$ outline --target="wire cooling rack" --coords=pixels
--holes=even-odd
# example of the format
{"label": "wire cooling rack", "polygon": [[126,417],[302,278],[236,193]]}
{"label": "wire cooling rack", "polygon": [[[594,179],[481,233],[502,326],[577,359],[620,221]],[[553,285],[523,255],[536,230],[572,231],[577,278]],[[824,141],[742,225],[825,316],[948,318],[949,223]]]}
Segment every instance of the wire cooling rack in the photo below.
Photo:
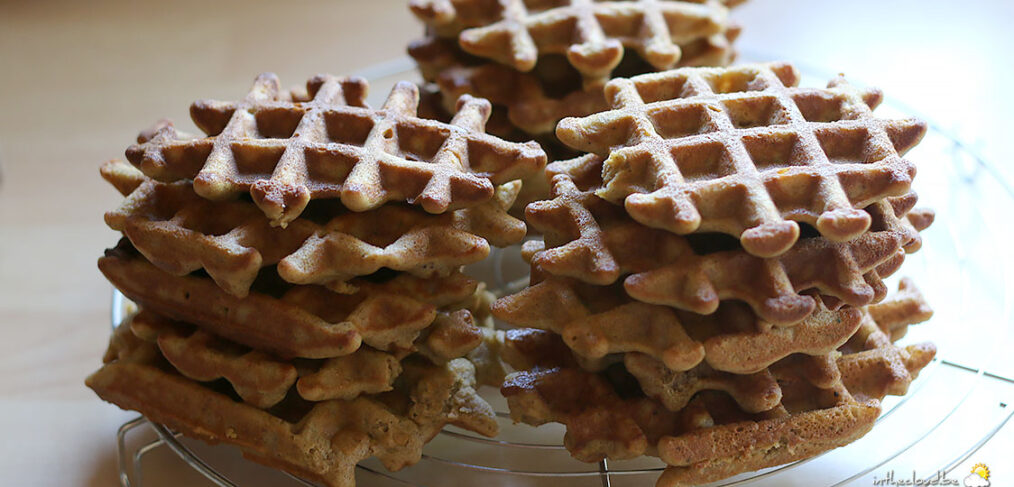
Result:
{"label": "wire cooling rack", "polygon": [[[936,311],[931,322],[913,327],[902,343],[932,340],[939,346],[938,357],[926,367],[904,397],[887,397],[875,429],[855,443],[806,460],[726,479],[713,486],[870,485],[891,475],[927,482],[952,475],[957,467],[972,458],[999,433],[1014,428],[1008,424],[1014,413],[1014,369],[1000,352],[1010,347],[1013,317],[1009,277],[1014,270],[1001,238],[992,222],[1004,221],[1003,213],[1014,207],[1014,191],[976,151],[938,125],[932,124],[926,138],[909,156],[920,165],[915,187],[922,192],[920,204],[937,209],[937,222],[926,232],[923,250],[909,257],[900,274],[913,276]],[[604,461],[592,465],[572,459],[560,442],[564,431],[559,425],[529,426],[511,424],[504,401],[494,388],[481,391],[496,409],[502,433],[492,440],[452,427],[445,428],[426,448],[419,464],[391,474],[374,460],[363,461],[356,472],[359,485],[393,486],[500,485],[606,486],[651,485],[665,466],[656,460]],[[198,481],[222,487],[283,486],[313,486],[317,485],[242,459],[234,447],[204,445],[140,417],[124,424],[117,433],[121,486],[148,487],[185,484],[196,486]],[[495,252],[492,258],[469,270],[499,292],[508,292],[526,277],[517,248]],[[384,95],[397,78],[415,78],[410,61],[398,60],[359,73],[371,80],[372,93]],[[131,304],[114,292],[111,317],[114,328],[131,310]],[[805,68],[804,82],[811,86],[829,78],[818,70]],[[893,104],[877,110],[885,117],[916,113]]]}

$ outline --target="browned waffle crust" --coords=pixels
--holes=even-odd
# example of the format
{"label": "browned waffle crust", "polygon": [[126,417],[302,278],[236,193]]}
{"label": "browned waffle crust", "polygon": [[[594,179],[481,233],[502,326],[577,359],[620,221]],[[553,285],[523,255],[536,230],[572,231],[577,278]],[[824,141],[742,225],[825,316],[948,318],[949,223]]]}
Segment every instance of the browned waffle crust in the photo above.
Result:
{"label": "browned waffle crust", "polygon": [[279,274],[288,281],[299,284],[324,284],[339,292],[354,292],[353,278],[372,274],[383,268],[408,272],[420,277],[448,276],[462,266],[486,258],[492,246],[504,247],[522,241],[526,231],[524,223],[506,214],[520,189],[520,181],[499,186],[493,198],[476,206],[433,215],[407,205],[392,204],[364,212],[352,212],[330,205],[311,215],[294,219],[285,228],[273,227],[256,207],[244,201],[210,201],[198,196],[188,182],[163,183],[151,180],[123,161],[110,161],[102,166],[102,175],[127,196],[117,209],[106,214],[106,223],[115,230],[121,231],[150,262],[168,273],[181,276],[203,268],[226,292],[241,297],[245,296],[258,273],[265,267],[277,265]]}
{"label": "browned waffle crust", "polygon": [[[127,409],[139,410],[149,418],[187,435],[213,443],[227,443],[239,447],[247,458],[334,487],[355,486],[354,468],[359,461],[374,455],[389,469],[398,470],[419,460],[422,446],[447,423],[493,436],[497,428],[491,407],[475,393],[474,368],[466,359],[453,359],[439,366],[417,358],[405,359],[399,380],[391,382],[382,394],[358,394],[354,397],[309,401],[289,390],[282,400],[257,404],[263,397],[245,397],[243,402],[233,399],[231,391],[210,383],[187,378],[210,363],[180,364],[178,355],[162,354],[174,347],[162,339],[165,323],[155,345],[136,337],[126,323],[118,328],[105,358],[106,365],[87,379],[87,385],[104,399]],[[193,334],[185,343],[196,360],[218,357],[214,375],[222,372],[222,364],[232,361],[234,367],[251,361],[249,356],[209,353],[206,340],[195,340]],[[265,356],[252,361],[260,365],[243,372],[246,377],[264,371]],[[137,327],[143,329],[162,318],[138,315],[149,323]],[[230,380],[232,386],[243,381]],[[300,381],[314,375],[302,375]]]}
{"label": "browned waffle crust", "polygon": [[880,91],[854,89],[839,76],[824,89],[798,88],[799,73],[788,63],[772,63],[721,68],[686,68],[609,81],[605,94],[613,109],[580,119],[572,118],[559,122],[556,135],[569,146],[605,157],[603,172],[604,187],[597,193],[608,201],[623,203],[631,216],[641,223],[680,234],[699,232],[723,232],[738,238],[749,253],[764,257],[778,256],[792,247],[799,235],[798,221],[812,225],[828,240],[849,241],[866,233],[872,220],[861,208],[908,192],[916,167],[901,156],[921,139],[927,125],[916,120],[882,120],[871,114],[882,98]]}
{"label": "browned waffle crust", "polygon": [[[558,121],[568,116],[585,116],[609,108],[603,93],[603,82],[588,83],[571,73],[571,68],[552,58],[543,60],[538,69],[532,72],[522,72],[500,64],[481,61],[463,54],[451,40],[430,37],[410,44],[409,53],[416,61],[425,80],[434,83],[440,94],[440,100],[446,111],[462,94],[470,94],[488,99],[493,104],[494,120],[499,110],[506,119],[509,126],[519,128],[523,135],[510,135],[510,130],[489,131],[513,140],[523,137],[544,136],[552,133]],[[730,45],[739,31],[734,29],[695,42],[684,47],[685,55],[680,62],[681,66],[727,65],[735,56]],[[650,71],[652,67],[631,61],[630,66],[621,66],[621,70],[633,74]],[[553,144],[559,144],[554,137],[549,137],[550,147],[546,149],[552,155]],[[544,146],[547,141],[539,140]]]}
{"label": "browned waffle crust", "polygon": [[526,220],[544,239],[525,243],[522,254],[531,264],[530,286],[494,302],[492,314],[518,329],[484,336],[484,348],[499,350],[500,362],[482,360],[483,370],[509,369],[502,386],[514,419],[536,426],[553,421],[566,425],[564,444],[577,460],[628,459],[651,454],[668,464],[658,486],[696,485],[813,456],[857,440],[874,426],[884,395],[901,395],[936,353],[933,344],[894,345],[910,325],[930,318],[931,310],[911,281],[902,280],[898,294],[888,300],[885,282],[922,243],[920,232],[933,223],[933,211],[914,208],[918,199],[909,186],[916,170],[900,155],[917,143],[926,127],[920,122],[879,120],[871,114],[882,96],[877,90],[856,90],[838,78],[824,90],[797,89],[798,73],[789,64],[777,63],[726,68],[686,68],[610,81],[605,92],[613,110],[561,121],[556,132],[563,142],[588,153],[547,165],[550,195],[527,206]]}
{"label": "browned waffle crust", "polygon": [[656,70],[672,69],[680,60],[683,52],[680,45],[721,33],[727,28],[727,8],[718,0],[699,2],[682,1],[586,2],[581,1],[546,3],[512,0],[500,3],[482,1],[415,0],[409,4],[415,14],[442,37],[458,37],[461,47],[468,53],[505,65],[522,72],[532,71],[540,59],[547,55],[562,55],[587,81],[606,80],[624,57],[625,48],[635,52]]}
{"label": "browned waffle crust", "polygon": [[[512,330],[505,334],[502,357],[520,371],[509,375],[502,389],[515,419],[536,425],[555,420],[567,424],[566,446],[579,460],[596,461],[602,458],[630,458],[645,454],[657,455],[669,465],[658,484],[662,486],[681,486],[709,482],[742,472],[794,461],[853,441],[869,431],[879,413],[879,399],[888,394],[903,395],[914,377],[932,358],[936,350],[930,343],[897,347],[883,330],[897,329],[927,319],[925,302],[906,281],[898,298],[862,309],[860,327],[836,351],[822,355],[794,354],[772,363],[759,374],[731,377],[705,373],[699,369],[679,373],[653,364],[654,358],[632,353],[642,364],[624,366],[627,373],[614,367],[598,373],[585,370],[556,335],[543,331]],[[672,394],[689,392],[685,404],[670,404]]]}
{"label": "browned waffle crust", "polygon": [[[398,83],[380,110],[365,106],[365,81],[324,75],[310,79],[305,92],[280,90],[277,77],[259,75],[247,97],[239,102],[198,101],[191,107],[192,118],[207,137],[188,136],[166,121],[141,134],[124,161],[107,161],[100,172],[126,199],[105,220],[124,237],[98,261],[101,272],[140,309],[116,329],[102,368],[86,380],[99,397],[195,438],[238,446],[248,458],[333,487],[353,486],[356,463],[373,455],[392,471],[418,462],[423,445],[449,423],[491,437],[498,429],[491,406],[476,394],[476,369],[465,356],[483,356],[496,336],[488,309],[491,299],[481,284],[462,273],[464,265],[484,259],[492,246],[513,245],[526,235],[525,223],[508,215],[525,178],[541,177],[547,157],[535,143],[512,143],[484,133],[490,103],[464,95],[442,121],[417,116],[418,92],[413,84]],[[485,367],[480,378],[486,382],[502,381],[503,373]]]}
{"label": "browned waffle crust", "polygon": [[380,111],[365,106],[366,81],[321,75],[308,81],[306,95],[281,91],[278,79],[270,73],[259,76],[245,99],[239,102],[198,101],[191,106],[191,116],[207,137],[195,137],[177,132],[168,122],[139,137],[138,144],[127,149],[127,158],[151,178],[166,182],[193,178],[196,193],[214,201],[247,192],[274,225],[284,226],[301,214],[311,199],[340,199],[342,205],[356,212],[374,209],[390,201],[409,201],[434,214],[475,205],[491,199],[495,185],[529,176],[543,168],[546,157],[536,144],[510,143],[482,133],[491,108],[487,101],[463,96],[449,125],[416,117],[419,95],[416,86],[405,82],[397,84]]}
{"label": "browned waffle crust", "polygon": [[[597,285],[609,285],[622,279],[624,290],[634,299],[705,314],[714,312],[722,299],[743,299],[764,319],[781,326],[798,322],[814,310],[814,300],[802,293],[813,289],[839,303],[859,306],[882,300],[887,291],[881,279],[895,273],[907,252],[918,250],[921,240],[918,232],[932,222],[932,212],[912,209],[916,201],[914,192],[869,206],[863,213],[873,222],[867,234],[848,242],[835,242],[820,238],[806,238],[776,258],[758,258],[739,248],[717,251],[708,239],[699,240],[695,250],[694,240],[644,225],[629,218],[623,209],[597,196],[602,184],[601,159],[591,155],[576,159],[551,164],[547,171],[553,178],[552,199],[531,204],[526,210],[527,222],[544,236],[544,243],[533,242],[526,248],[536,269],[534,282],[538,282],[542,273]],[[813,262],[834,263],[817,267]]]}

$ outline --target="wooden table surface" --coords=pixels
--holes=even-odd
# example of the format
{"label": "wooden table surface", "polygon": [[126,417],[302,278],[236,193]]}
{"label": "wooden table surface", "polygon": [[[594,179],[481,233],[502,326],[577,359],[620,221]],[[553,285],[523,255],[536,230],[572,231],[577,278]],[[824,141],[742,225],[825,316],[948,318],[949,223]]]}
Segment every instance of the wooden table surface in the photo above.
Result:
{"label": "wooden table surface", "polygon": [[[95,267],[95,259],[118,238],[102,221],[103,212],[114,207],[121,197],[98,176],[97,166],[106,159],[120,157],[139,131],[164,116],[188,124],[188,104],[196,98],[235,99],[243,95],[257,72],[275,71],[288,86],[318,72],[347,73],[403,55],[405,43],[422,32],[402,2],[392,0],[263,2],[182,0],[174,2],[134,1],[82,2],[0,2],[0,323],[3,333],[0,343],[0,482],[4,485],[115,485],[114,430],[129,415],[100,402],[82,385],[83,378],[99,365],[108,334],[110,288]],[[739,47],[838,71],[883,88],[889,97],[900,100],[963,134],[1010,177],[1014,175],[1006,124],[1014,105],[1008,81],[1014,78],[1009,53],[1014,46],[1014,3],[1001,0],[964,2],[928,0],[829,2],[753,0],[735,13],[745,28]]]}

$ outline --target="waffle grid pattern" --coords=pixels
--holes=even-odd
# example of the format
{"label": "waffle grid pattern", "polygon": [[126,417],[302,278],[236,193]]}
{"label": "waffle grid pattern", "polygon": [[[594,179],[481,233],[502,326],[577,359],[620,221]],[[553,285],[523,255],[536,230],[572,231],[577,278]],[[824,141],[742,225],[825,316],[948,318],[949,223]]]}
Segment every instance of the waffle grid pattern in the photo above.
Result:
{"label": "waffle grid pattern", "polygon": [[512,144],[482,133],[491,108],[488,101],[462,96],[450,124],[417,118],[419,90],[407,81],[397,84],[380,110],[365,108],[366,82],[355,78],[316,77],[307,82],[308,101],[295,101],[291,94],[280,90],[277,77],[267,74],[259,76],[243,102],[198,101],[190,108],[193,120],[209,137],[197,138],[179,133],[168,123],[139,139],[139,144],[127,149],[127,158],[147,175],[162,182],[193,178],[195,192],[214,201],[247,192],[274,224],[284,226],[302,212],[311,198],[340,198],[342,205],[353,211],[369,211],[391,201],[409,201],[434,214],[478,204],[493,197],[494,185],[520,178],[543,168],[546,156],[536,144]]}
{"label": "waffle grid pattern", "polygon": [[797,221],[813,225],[825,237],[834,241],[852,240],[867,231],[872,221],[861,209],[886,197],[906,194],[915,174],[915,165],[901,157],[925,133],[925,124],[914,120],[885,121],[871,115],[883,96],[878,90],[857,90],[838,77],[825,90],[797,88],[798,72],[786,63],[720,68],[686,68],[610,81],[605,94],[614,109],[579,119],[563,119],[557,127],[557,136],[568,146],[607,157],[603,171],[605,185],[598,193],[609,201],[624,203],[631,216],[644,224],[680,234],[709,231],[727,233],[740,239],[746,251],[766,258],[788,251],[800,235]]}

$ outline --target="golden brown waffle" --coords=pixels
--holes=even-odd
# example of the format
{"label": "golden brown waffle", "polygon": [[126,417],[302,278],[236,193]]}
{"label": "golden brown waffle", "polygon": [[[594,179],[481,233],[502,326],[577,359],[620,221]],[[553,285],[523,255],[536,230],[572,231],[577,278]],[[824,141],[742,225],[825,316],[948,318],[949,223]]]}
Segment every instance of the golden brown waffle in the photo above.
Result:
{"label": "golden brown waffle", "polygon": [[[409,44],[408,52],[416,61],[423,76],[430,84],[425,91],[425,102],[420,109],[432,114],[427,117],[449,122],[448,112],[462,95],[469,94],[489,99],[494,107],[486,131],[504,139],[518,141],[535,139],[545,150],[550,161],[574,157],[578,154],[559,142],[553,133],[558,120],[568,116],[583,116],[607,109],[601,83],[583,84],[578,73],[561,58],[546,56],[541,59],[538,67],[530,73],[523,73],[505,66],[479,59],[462,52],[455,42],[447,39],[429,37]],[[681,46],[683,52],[679,66],[726,65],[736,56],[731,44],[739,34],[739,28],[731,26],[724,32]],[[524,184],[511,213],[521,215],[527,203],[548,197],[549,184],[542,173],[523,179]],[[625,74],[639,74],[655,69],[635,56],[629,54],[616,71]]]}
{"label": "golden brown waffle", "polygon": [[[551,132],[533,136],[523,131],[512,123],[507,117],[507,107],[494,104],[486,132],[506,140],[517,141],[535,140],[546,152],[548,160],[558,160],[574,157],[577,153],[559,142]],[[522,217],[526,205],[530,202],[548,198],[549,186],[544,170],[521,180],[522,186],[510,210],[511,216]],[[420,104],[420,116],[448,122],[451,118],[443,106],[443,96],[440,92],[440,88],[433,84],[427,84],[420,87],[423,97]],[[556,125],[555,120],[550,128]]]}
{"label": "golden brown waffle", "polygon": [[[296,384],[296,389],[300,397],[310,401],[320,401],[332,399],[341,399],[350,400],[365,394],[374,394],[392,390],[395,380],[402,371],[398,355],[364,347],[349,355],[327,359],[315,370],[301,374]],[[177,367],[183,375],[191,376]]]}
{"label": "golden brown waffle", "polygon": [[168,367],[155,346],[135,337],[122,325],[111,342],[103,367],[85,381],[100,397],[125,409],[137,410],[150,419],[189,436],[213,443],[227,443],[239,447],[247,458],[332,487],[350,487],[355,485],[355,465],[362,460],[375,455],[389,470],[397,470],[416,463],[421,457],[421,448],[446,424],[452,424],[488,436],[494,436],[498,429],[492,408],[475,392],[474,368],[466,359],[459,359],[437,366],[414,360],[406,361],[402,380],[397,381],[393,391],[378,395],[358,397],[352,400],[331,400],[313,403],[290,396],[274,407],[265,411],[235,400],[227,394],[179,375]]}
{"label": "golden brown waffle", "polygon": [[774,63],[723,68],[686,68],[610,81],[605,94],[614,109],[579,119],[563,119],[557,127],[557,136],[567,145],[605,157],[603,175],[605,185],[597,194],[610,201],[624,204],[631,217],[643,224],[681,234],[697,232],[723,232],[739,238],[747,252],[762,257],[778,256],[793,246],[799,235],[798,221],[815,226],[820,234],[833,241],[849,241],[867,232],[872,218],[861,209],[888,197],[908,193],[916,166],[900,156],[919,142],[927,127],[918,120],[881,120],[871,114],[882,98],[881,91],[854,89],[840,77],[830,82],[827,89],[797,88],[799,74],[790,64]]}
{"label": "golden brown waffle", "polygon": [[492,303],[497,299],[494,294],[486,290],[484,284],[480,283],[478,290],[465,306],[471,313],[481,335],[479,342],[474,348],[469,351],[466,357],[476,368],[476,380],[480,384],[499,387],[510,369],[503,361],[501,354],[505,331],[496,328],[491,310]]}
{"label": "golden brown waffle", "polygon": [[[526,211],[527,221],[533,229],[544,233],[544,243],[535,242],[525,247],[535,268],[551,275],[571,277],[592,284],[609,285],[623,277],[624,288],[631,297],[643,302],[666,305],[703,314],[713,313],[723,299],[745,300],[763,319],[779,325],[795,323],[811,313],[815,306],[813,298],[800,294],[811,289],[851,305],[860,306],[883,299],[887,291],[881,279],[893,273],[903,260],[906,250],[915,251],[920,243],[918,232],[932,221],[932,212],[911,209],[917,200],[914,193],[873,204],[862,212],[873,221],[869,233],[849,242],[834,242],[821,238],[804,238],[790,250],[775,258],[759,258],[739,249],[715,251],[711,241],[697,236],[685,237],[645,226],[628,217],[623,207],[612,204],[596,195],[601,187],[601,158],[589,155],[569,161],[554,162],[546,170],[553,179],[553,199],[530,204]],[[829,265],[815,266],[813,262],[825,262]]]}
{"label": "golden brown waffle", "polygon": [[334,218],[306,240],[299,249],[279,261],[278,272],[287,281],[299,284],[325,284],[339,291],[350,288],[344,283],[353,277],[371,274],[383,268],[408,272],[421,277],[445,276],[458,271],[463,265],[480,261],[489,255],[490,245],[504,247],[520,242],[526,233],[525,223],[507,214],[522,187],[519,181],[500,186],[493,199],[476,206],[436,215],[426,215],[411,207],[390,205],[363,213],[348,213]]}
{"label": "golden brown waffle", "polygon": [[404,81],[395,86],[381,110],[365,107],[366,81],[321,75],[308,80],[306,97],[282,91],[274,74],[259,75],[247,97],[241,102],[198,101],[191,106],[191,117],[208,136],[202,139],[179,133],[169,123],[139,137],[139,144],[127,149],[127,158],[151,178],[166,182],[192,178],[197,194],[216,201],[247,191],[273,224],[284,226],[301,214],[311,199],[338,198],[351,211],[367,211],[390,201],[405,201],[422,206],[430,214],[476,205],[493,197],[494,186],[531,175],[543,169],[546,156],[536,144],[509,143],[482,133],[491,108],[487,101],[463,96],[450,124],[417,118],[418,88]]}
{"label": "golden brown waffle", "polygon": [[669,370],[683,372],[707,363],[707,368],[737,374],[754,373],[793,353],[820,355],[830,353],[843,344],[860,326],[860,312],[850,306],[831,312],[818,300],[817,310],[792,327],[777,327],[757,317],[749,307],[739,302],[724,302],[714,314],[704,315],[633,301],[616,286],[595,286],[557,277],[550,277],[516,294],[499,299],[492,309],[497,318],[514,326],[544,329],[559,334],[574,354],[583,359],[582,366],[599,366],[609,363],[600,361],[611,354],[626,353],[627,358],[635,354],[650,357]]}
{"label": "golden brown waffle", "polygon": [[[465,29],[489,25],[503,18],[504,4],[499,0],[410,0],[409,6],[413,13],[433,32],[442,37],[456,37]],[[730,8],[742,4],[746,0],[723,0],[721,3]]]}
{"label": "golden brown waffle", "polygon": [[[183,376],[203,383],[224,378],[245,402],[261,409],[269,408],[279,403],[294,385],[300,397],[308,401],[321,401],[331,399],[353,399],[363,394],[375,394],[391,390],[402,369],[400,362],[411,350],[386,352],[364,347],[348,355],[321,360],[286,361],[266,353],[231,342],[188,324],[171,320],[143,308],[130,321],[130,328],[136,336],[157,345],[162,356]],[[482,332],[472,321],[470,311],[460,310],[455,312],[440,312],[433,325],[416,340],[415,348],[427,351],[426,356],[436,363],[442,364],[465,355],[477,346],[482,339]]]}
{"label": "golden brown waffle", "polygon": [[461,47],[471,54],[491,60],[523,72],[531,71],[539,60],[548,55],[565,55],[567,60],[586,79],[592,81],[605,80],[623,59],[625,49],[632,50],[657,70],[671,68],[680,61],[682,52],[680,45],[723,32],[727,26],[727,8],[718,0],[693,1],[583,2],[574,1],[543,3],[520,0],[508,0],[499,4],[483,0],[473,1],[417,0],[410,3],[413,12],[439,35],[446,37],[457,35]]}
{"label": "golden brown waffle", "polygon": [[[725,392],[701,391],[685,408],[675,412],[666,409],[660,402],[636,393],[638,384],[622,370],[613,370],[611,374],[596,374],[569,366],[539,367],[510,375],[502,389],[507,396],[513,418],[534,425],[554,421],[564,423],[567,427],[564,444],[576,459],[592,462],[603,459],[627,459],[647,455],[660,456],[669,439],[704,433],[723,436],[729,444],[720,444],[717,452],[710,441],[702,440],[701,447],[711,449],[696,453],[700,455],[721,454],[720,450],[766,440],[764,430],[768,428],[797,427],[796,435],[807,437],[802,449],[819,448],[814,453],[847,443],[868,431],[879,413],[879,404],[876,400],[863,401],[854,397],[842,386],[835,362],[824,357],[793,357],[791,367],[787,360],[766,376],[780,394],[773,409],[758,413],[747,413]],[[806,432],[807,422],[816,430]],[[758,393],[771,394],[767,389],[761,389]],[[801,439],[792,437],[793,444]]]}
{"label": "golden brown waffle", "polygon": [[485,65],[455,67],[442,71],[436,82],[442,92],[445,103],[454,96],[466,93],[487,94],[495,105],[504,107],[510,123],[530,135],[551,134],[557,122],[566,116],[583,116],[607,109],[601,85],[570,90],[559,96],[550,96],[554,92],[536,77],[527,73],[520,73],[501,65],[487,64]]}
{"label": "golden brown waffle", "polygon": [[483,326],[481,330],[483,335],[481,343],[467,355],[467,359],[476,367],[476,379],[479,384],[499,387],[509,372],[509,368],[503,361],[501,357],[501,347],[504,337],[505,330],[497,330],[490,322],[490,326]]}
{"label": "golden brown waffle", "polygon": [[[718,66],[725,66],[731,64],[738,56],[732,45],[742,32],[741,26],[734,24],[728,24],[724,32],[700,38],[679,46],[681,51],[680,60],[675,67]],[[637,71],[643,73],[655,71],[652,69],[648,69],[640,58],[636,58],[637,68],[633,69],[629,66],[624,66],[622,62],[620,66],[614,74],[622,74],[626,76],[628,72]]]}
{"label": "golden brown waffle", "polygon": [[443,312],[439,313],[433,324],[424,331],[416,343],[416,347],[420,354],[426,357],[433,363],[442,364],[453,359],[463,357],[482,343],[483,335],[480,325],[469,310],[462,309],[454,312]]}
{"label": "golden brown waffle", "polygon": [[169,318],[193,324],[229,340],[282,357],[327,358],[351,354],[364,343],[380,350],[393,351],[411,348],[419,333],[436,319],[437,308],[457,303],[469,297],[476,290],[476,282],[458,273],[442,278],[423,279],[403,274],[382,283],[366,281],[357,282],[359,293],[348,295],[336,294],[320,286],[298,286],[285,283],[266,270],[255,283],[249,295],[241,299],[226,293],[209,278],[197,275],[175,276],[164,272],[149,263],[123,239],[117,248],[109,250],[99,261],[99,268],[111,283],[130,299],[148,309]]}
{"label": "golden brown waffle", "polygon": [[[906,283],[900,297],[876,306],[896,310],[885,323],[875,323],[872,313],[864,309],[860,328],[837,352],[822,356],[791,355],[770,366],[755,392],[758,399],[774,393],[779,396],[774,407],[761,412],[747,412],[729,393],[712,390],[699,391],[683,408],[673,411],[664,407],[664,402],[644,396],[634,378],[615,366],[599,374],[580,369],[564,351],[562,340],[550,332],[532,331],[506,334],[503,357],[521,371],[508,376],[502,390],[510,405],[513,418],[534,425],[555,421],[568,425],[564,443],[576,458],[592,462],[605,458],[632,458],[645,454],[656,455],[669,465],[657,485],[680,486],[711,482],[738,473],[800,460],[853,441],[869,431],[879,413],[879,399],[886,394],[905,395],[909,384],[936,353],[931,343],[898,348],[880,328],[892,329],[926,318],[926,305]],[[673,377],[673,384],[702,380],[698,377]],[[750,384],[742,383],[737,393],[746,399]]]}
{"label": "golden brown waffle", "polygon": [[[856,413],[854,407],[837,407],[828,412],[817,410],[799,413],[809,407],[807,396],[792,393],[793,401],[783,401],[788,416],[770,427],[760,424],[753,431],[763,438],[763,443],[745,444],[734,440],[740,434],[732,424],[724,426],[720,431],[706,432],[699,430],[686,435],[663,438],[658,444],[659,456],[670,466],[658,481],[661,486],[681,486],[709,482],[747,470],[754,470],[802,459],[851,441],[858,437],[844,436],[845,441],[826,437],[821,432],[848,422]],[[892,344],[890,339],[877,326],[890,327],[891,323],[878,324],[867,314],[860,329],[840,351],[842,355],[835,362],[844,388],[861,404],[868,404],[887,395],[904,395],[919,371],[931,361],[936,350],[932,344],[926,343],[901,347]],[[697,424],[713,423],[715,418],[698,415]],[[912,324],[920,319],[915,316],[908,316],[901,320]],[[701,446],[711,449],[712,455],[702,454]],[[789,449],[783,447],[782,436],[787,437]],[[786,396],[789,389],[783,386]]]}
{"label": "golden brown waffle", "polygon": [[160,354],[181,374],[196,381],[208,382],[220,379],[226,379],[235,391],[245,402],[262,409],[270,407],[280,402],[295,383],[299,375],[294,365],[263,352],[236,345],[207,332],[168,319],[146,310],[141,310],[129,321],[129,328],[138,338],[157,344]]}
{"label": "golden brown waffle", "polygon": [[422,21],[439,36],[448,38],[455,37],[466,28],[488,25],[495,22],[501,18],[502,5],[499,0],[409,0],[409,7],[416,17]]}
{"label": "golden brown waffle", "polygon": [[[435,38],[427,38],[410,44],[409,53],[416,61],[424,78],[436,84],[439,88],[445,109],[450,109],[460,96],[468,94],[487,99],[493,104],[494,120],[498,111],[505,112],[510,124],[520,129],[529,136],[552,134],[558,121],[569,116],[586,116],[608,108],[601,83],[584,84],[569,72],[572,68],[546,58],[534,72],[524,73],[499,64],[476,61],[461,53],[451,41]],[[740,30],[734,29],[683,46],[685,55],[679,64],[683,66],[726,65],[735,57],[731,44]],[[651,71],[651,67],[632,61],[630,66],[622,66],[622,71],[634,74]],[[518,136],[507,133],[501,127],[495,132],[491,126],[490,132],[512,140],[520,140]],[[546,148],[552,157],[553,151]]]}
{"label": "golden brown waffle", "polygon": [[445,111],[460,96],[468,94],[490,100],[494,112],[503,111],[511,124],[529,135],[551,134],[559,120],[567,116],[583,116],[608,108],[600,84],[583,88],[579,79],[573,79],[564,71],[555,66],[543,69],[542,77],[537,73],[521,73],[506,66],[490,63],[480,63],[463,56],[452,41],[434,38],[428,38],[411,43],[408,49],[409,53],[416,61],[425,79],[434,83],[439,89]]}
{"label": "golden brown waffle", "polygon": [[928,320],[932,315],[932,311],[922,294],[911,279],[903,278],[900,282],[898,291],[891,300],[867,307],[868,315],[892,341],[897,341],[907,333],[908,326]]}
{"label": "golden brown waffle", "polygon": [[187,182],[163,183],[148,179],[124,161],[110,161],[102,166],[102,175],[115,186],[124,190],[127,197],[117,209],[106,214],[107,225],[122,232],[147,259],[161,269],[175,275],[184,275],[202,268],[228,293],[244,297],[261,268],[277,264],[282,278],[298,284],[324,284],[339,292],[354,292],[355,288],[347,283],[351,278],[372,274],[382,268],[408,272],[421,277],[445,276],[488,255],[490,245],[507,246],[524,239],[525,224],[507,214],[519,190],[519,181],[499,186],[493,199],[473,207],[435,215],[404,205],[388,205],[368,212],[324,211],[310,218],[297,218],[284,228],[273,227],[253,205],[240,201],[209,201],[198,196]]}
{"label": "golden brown waffle", "polygon": [[[420,94],[419,117],[447,123],[453,118],[453,111],[449,112],[445,106],[444,98],[438,85],[427,83],[419,86]],[[485,127],[488,134],[511,141],[528,141],[531,137],[526,137],[508,120],[506,110],[503,106],[492,105],[490,117]],[[547,160],[554,160],[551,154],[547,152]],[[563,144],[557,143],[561,148]]]}

